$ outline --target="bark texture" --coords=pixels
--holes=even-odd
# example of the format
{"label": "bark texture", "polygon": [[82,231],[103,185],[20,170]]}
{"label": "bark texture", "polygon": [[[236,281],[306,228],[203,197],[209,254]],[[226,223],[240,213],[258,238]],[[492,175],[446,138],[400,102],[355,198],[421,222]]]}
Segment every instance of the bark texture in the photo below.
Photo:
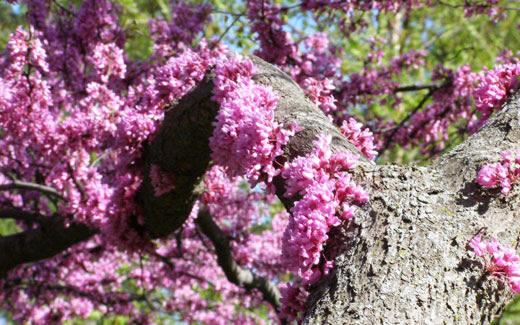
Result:
{"label": "bark texture", "polygon": [[[496,236],[503,242],[515,246],[519,228],[519,190],[515,190],[505,199],[498,192],[482,191],[473,183],[477,169],[485,162],[497,159],[501,150],[514,148],[520,141],[520,98],[518,94],[479,132],[430,167],[377,166],[364,159],[355,173],[359,183],[370,191],[371,199],[364,209],[343,229],[337,230],[330,248],[338,252],[335,271],[312,289],[304,321],[308,324],[401,324],[486,323],[499,313],[510,296],[502,283],[483,277],[483,266],[467,249],[467,242],[484,226],[488,234]],[[213,74],[209,73],[204,81],[169,110],[158,134],[145,153],[147,169],[154,164],[173,174],[176,180],[175,190],[156,198],[146,172],[144,184],[138,198],[145,216],[145,229],[153,237],[162,237],[172,233],[184,223],[200,190],[200,180],[210,163],[209,139],[213,130],[212,123],[219,107],[211,100]],[[257,58],[252,58],[257,69],[255,81],[273,88],[279,97],[276,120],[286,125],[296,122],[303,130],[294,136],[284,150],[280,163],[311,152],[313,141],[319,133],[332,134],[333,151],[357,151],[287,75],[275,67]],[[15,244],[26,249],[16,249],[18,264],[49,257],[90,236],[90,230],[59,229],[74,236],[53,242],[54,233],[48,231],[46,241],[30,241],[4,237],[0,241],[0,263],[4,247]],[[31,255],[31,248],[41,247],[42,243],[47,243],[54,248],[45,256]],[[278,194],[288,210],[293,203],[283,197],[284,185],[280,177],[275,182]],[[213,221],[200,219],[199,226],[211,226]],[[230,280],[237,275],[229,273]],[[27,232],[22,235],[31,238]]]}
{"label": "bark texture", "polygon": [[517,93],[505,106],[481,131],[444,156],[431,167],[376,166],[367,174],[366,183],[371,192],[371,200],[363,213],[355,217],[354,221],[338,236],[343,242],[334,273],[317,286],[309,300],[305,320],[306,324],[477,324],[492,322],[511,297],[507,285],[484,275],[484,265],[468,250],[467,243],[482,227],[488,234],[513,247],[517,244],[520,226],[520,201],[517,188],[505,198],[497,191],[482,190],[474,181],[478,169],[486,162],[499,160],[500,151],[517,148],[520,141],[520,97]]}

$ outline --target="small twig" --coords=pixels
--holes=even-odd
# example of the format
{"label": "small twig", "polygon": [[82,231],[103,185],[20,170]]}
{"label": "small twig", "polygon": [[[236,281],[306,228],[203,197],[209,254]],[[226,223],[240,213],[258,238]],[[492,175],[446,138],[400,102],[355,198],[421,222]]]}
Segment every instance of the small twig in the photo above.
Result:
{"label": "small twig", "polygon": [[182,229],[179,229],[175,235],[175,237],[177,248],[177,253],[179,258],[182,257],[183,253],[182,252]]}
{"label": "small twig", "polygon": [[81,197],[82,200],[86,200],[87,196],[83,186],[76,178],[74,174],[74,171],[71,165],[67,163],[68,171],[77,189],[80,193]]}
{"label": "small twig", "polygon": [[389,148],[392,143],[394,138],[397,133],[404,125],[407,122],[422,108],[428,99],[432,96],[435,89],[430,89],[427,94],[423,97],[416,107],[412,110],[412,112],[405,117],[392,132],[389,136],[385,142],[385,144],[379,154],[379,157]]}
{"label": "small twig", "polygon": [[505,10],[511,10],[515,11],[520,10],[520,7],[516,7],[500,6],[495,6],[483,3],[474,3],[456,4],[452,4],[442,1],[438,1],[438,4],[449,7],[454,8],[464,8],[469,7],[490,8],[495,8]]}
{"label": "small twig", "polygon": [[219,10],[213,10],[212,13],[217,14],[221,14],[235,16],[241,17],[246,15],[246,13],[236,13],[230,12]]}
{"label": "small twig", "polygon": [[134,301],[140,301],[144,300],[142,296],[133,294],[123,293],[118,293],[114,292],[108,296],[101,296],[96,292],[83,291],[82,289],[76,287],[70,286],[50,284],[42,283],[9,281],[5,284],[7,288],[14,287],[24,288],[29,290],[38,287],[49,291],[53,291],[61,293],[74,295],[79,297],[83,297],[96,302],[108,305],[110,304],[123,303],[130,303]]}
{"label": "small twig", "polygon": [[411,85],[394,88],[394,93],[403,92],[413,91],[426,90],[433,90],[439,88],[439,85],[433,84],[428,84],[426,85]]}
{"label": "small twig", "polygon": [[140,274],[140,278],[142,290],[143,290],[141,295],[140,295],[145,302],[148,307],[149,307],[151,311],[155,311],[155,307],[153,305],[149,300],[146,294],[145,284],[144,277],[144,272],[143,259],[141,253],[139,256]]}
{"label": "small twig", "polygon": [[153,256],[155,257],[168,266],[172,271],[173,272],[192,278],[201,282],[205,282],[209,284],[211,287],[215,287],[213,283],[209,280],[193,274],[185,271],[179,271],[175,269],[175,265],[165,256],[153,251],[148,252]]}
{"label": "small twig", "polygon": [[235,24],[241,17],[240,15],[237,15],[233,20],[231,24],[228,26],[227,27],[224,31],[220,36],[218,40],[217,39],[217,44],[220,43],[225,36]]}
{"label": "small twig", "polygon": [[57,1],[55,0],[52,2],[59,8],[70,15],[74,17],[76,17],[76,14],[72,11],[64,6]]}
{"label": "small twig", "polygon": [[247,269],[243,268],[237,264],[232,255],[229,240],[226,235],[213,220],[206,208],[207,207],[201,206],[196,222],[199,229],[210,239],[214,246],[217,257],[217,262],[225,273],[227,279],[231,282],[245,289],[258,289],[262,294],[264,299],[272,305],[275,310],[279,311],[280,305],[280,294],[277,287],[266,278],[258,275]]}

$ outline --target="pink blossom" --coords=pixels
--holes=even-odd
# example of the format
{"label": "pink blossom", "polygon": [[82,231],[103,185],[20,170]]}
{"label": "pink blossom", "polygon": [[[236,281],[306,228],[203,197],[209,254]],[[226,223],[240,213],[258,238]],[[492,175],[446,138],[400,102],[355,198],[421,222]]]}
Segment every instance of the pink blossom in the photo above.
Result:
{"label": "pink blossom", "polygon": [[497,66],[490,70],[485,70],[480,73],[480,83],[478,87],[475,91],[476,103],[476,108],[486,117],[490,115],[495,110],[499,109],[508,97],[508,95],[518,87],[518,79],[520,76],[520,63],[506,63]]}
{"label": "pink blossom", "polygon": [[476,178],[476,182],[480,185],[486,188],[491,188],[500,187],[502,194],[506,195],[510,192],[512,185],[516,182],[520,175],[520,150],[516,150],[512,151],[504,151],[501,155],[501,162],[488,164],[484,165],[479,171]]}
{"label": "pink blossom", "polygon": [[357,149],[361,151],[363,155],[369,159],[373,160],[377,155],[376,146],[374,142],[374,137],[372,132],[366,128],[362,130],[362,124],[358,122],[353,118],[348,118],[350,119],[344,121],[341,127],[341,131]]}
{"label": "pink blossom", "polygon": [[125,77],[126,69],[126,65],[124,61],[123,50],[115,45],[114,43],[105,44],[101,43],[96,46],[93,51],[93,54],[91,58],[92,63],[96,70],[102,82],[104,83],[108,82],[109,78],[112,76],[123,79]]}
{"label": "pink blossom", "polygon": [[[331,141],[331,136],[320,135],[314,144],[314,150],[306,156],[299,157],[284,166],[281,176],[286,180],[286,191],[285,195],[290,197],[298,194],[301,198],[295,202],[290,211],[289,223],[284,233],[282,251],[284,258],[284,263],[289,270],[297,274],[297,281],[303,291],[318,280],[329,271],[332,265],[332,261],[324,259],[323,250],[329,238],[328,234],[331,229],[352,218],[354,214],[354,206],[366,203],[368,199],[368,193],[354,182],[349,173],[356,165],[357,157],[349,153],[340,153],[332,154],[330,147]],[[294,290],[286,291],[286,300],[294,300]],[[294,306],[287,310],[287,317],[294,317],[296,312]]]}
{"label": "pink blossom", "polygon": [[253,63],[249,60],[237,57],[223,62],[219,62],[216,69],[215,91],[214,98],[221,105],[216,119],[214,132],[210,140],[210,146],[212,150],[212,159],[218,164],[225,166],[230,176],[238,176],[245,175],[250,182],[256,183],[264,173],[269,181],[278,173],[272,166],[274,159],[282,153],[282,146],[288,142],[289,138],[295,132],[292,128],[285,130],[274,120],[274,113],[277,103],[277,98],[272,89],[254,83],[251,78],[254,73]]}
{"label": "pink blossom", "polygon": [[486,270],[490,275],[506,280],[514,293],[520,293],[520,258],[512,248],[502,245],[495,238],[491,240],[482,240],[480,233],[470,240],[469,246],[477,256],[482,258],[485,260]]}

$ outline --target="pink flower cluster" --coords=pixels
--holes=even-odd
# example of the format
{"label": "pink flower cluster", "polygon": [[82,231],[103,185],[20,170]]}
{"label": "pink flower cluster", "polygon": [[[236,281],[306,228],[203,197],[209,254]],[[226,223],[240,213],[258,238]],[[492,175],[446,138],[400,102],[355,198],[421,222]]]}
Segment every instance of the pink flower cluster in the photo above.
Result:
{"label": "pink flower cluster", "polygon": [[[221,229],[233,239],[232,247],[235,260],[241,265],[249,267],[269,276],[276,277],[284,271],[282,264],[283,257],[280,253],[282,244],[282,236],[288,220],[288,215],[285,211],[278,213],[271,218],[267,206],[275,202],[274,196],[258,189],[252,190],[247,186],[247,181],[241,177],[230,178],[221,166],[213,166],[207,173],[204,180],[205,191],[200,202],[208,207],[213,219],[220,225]],[[270,220],[271,229],[257,233],[250,232],[250,226],[263,224],[266,220]]]}
{"label": "pink flower cluster", "polygon": [[[4,191],[0,196],[1,207],[22,206],[44,216],[58,214],[69,222],[84,223],[102,233],[103,245],[112,244],[127,250],[144,249],[149,243],[145,235],[138,233],[132,225],[141,215],[134,198],[142,181],[143,166],[140,159],[144,142],[152,137],[163,116],[165,106],[187,93],[204,75],[212,60],[221,53],[202,47],[196,52],[187,50],[168,60],[155,65],[126,61],[115,9],[111,2],[86,0],[79,8],[71,7],[73,14],[61,17],[59,23],[42,19],[37,31],[31,27],[30,32],[19,29],[11,35],[5,50],[0,57],[0,122],[2,129],[0,140],[0,169],[2,184],[14,177],[22,181],[39,183],[54,189],[65,199],[59,201],[35,191],[26,191],[13,195]],[[21,229],[33,226],[20,222]]]}
{"label": "pink flower cluster", "polygon": [[304,287],[295,283],[289,283],[280,285],[281,303],[281,307],[280,314],[284,317],[289,321],[293,321],[298,319],[298,315],[304,310],[305,306],[309,293]]}
{"label": "pink flower cluster", "polygon": [[477,110],[481,112],[484,117],[490,116],[493,111],[498,110],[512,92],[518,88],[520,80],[520,62],[512,62],[498,65],[491,70],[485,69],[479,74],[480,83],[475,92],[475,103]]}
{"label": "pink flower cluster", "polygon": [[470,240],[469,246],[475,254],[476,256],[485,258],[486,262],[486,272],[491,275],[506,280],[511,289],[514,293],[520,293],[520,258],[517,254],[514,249],[503,245],[498,242],[497,239],[487,240],[482,240],[480,233]]}
{"label": "pink flower cluster", "polygon": [[260,49],[255,52],[255,54],[269,62],[283,66],[294,57],[297,50],[297,47],[289,33],[283,30],[283,22],[280,15],[281,11],[280,5],[274,5],[271,1],[257,0],[247,0],[247,10],[248,18],[251,22],[252,31],[257,33],[260,44]]}
{"label": "pink flower cluster", "polygon": [[124,79],[126,71],[126,66],[124,59],[123,50],[113,43],[106,44],[102,43],[96,45],[93,51],[93,55],[91,57],[91,62],[92,66],[96,68],[97,74],[101,77],[101,81],[104,83],[108,82],[109,78],[113,76],[119,79]]}
{"label": "pink flower cluster", "polygon": [[238,57],[219,62],[215,70],[214,99],[221,105],[216,119],[214,132],[210,140],[210,147],[212,151],[212,158],[215,163],[225,167],[230,176],[245,176],[252,183],[259,181],[261,176],[266,176],[268,183],[279,172],[273,165],[273,159],[282,153],[282,146],[288,142],[289,138],[294,132],[293,128],[285,130],[274,119],[274,113],[277,103],[277,98],[271,88],[257,84],[252,79],[254,72],[253,63],[248,59]]}
{"label": "pink flower cluster", "polygon": [[428,104],[421,110],[412,115],[408,122],[399,129],[393,140],[403,145],[419,145],[422,153],[426,155],[437,153],[443,150],[449,138],[448,129],[454,122],[462,119],[471,121],[468,123],[473,125],[477,121],[472,119],[474,110],[471,99],[475,85],[477,75],[471,71],[469,66],[463,66],[456,71],[449,70],[442,66],[436,67],[432,76],[433,81],[441,83],[440,88],[432,91],[432,102]]}
{"label": "pink flower cluster", "polygon": [[486,0],[484,1],[466,1],[464,4],[464,12],[465,16],[470,17],[475,15],[486,14],[491,18],[494,23],[506,17],[506,9],[499,6],[499,0]]}
{"label": "pink flower cluster", "polygon": [[[357,104],[371,104],[374,99],[374,95],[380,96],[383,95],[393,95],[395,90],[400,84],[393,79],[398,77],[407,69],[414,70],[424,64],[426,52],[419,50],[413,50],[395,57],[394,56],[388,65],[382,65],[380,61],[381,57],[378,55],[378,51],[374,51],[375,54],[369,58],[365,64],[366,67],[359,72],[349,74],[347,79],[343,81],[339,87],[337,97],[341,107],[346,107]],[[374,48],[381,40],[376,39],[372,41]],[[399,103],[398,98],[394,98],[396,104]]]}
{"label": "pink flower cluster", "polygon": [[151,36],[154,41],[154,54],[158,60],[163,57],[168,57],[180,50],[190,48],[195,38],[203,29],[204,25],[208,22],[212,7],[208,4],[190,5],[183,1],[172,1],[172,20],[168,21],[164,19],[152,19],[149,23]]}
{"label": "pink flower cluster", "polygon": [[[253,32],[257,32],[260,48],[256,54],[268,61],[276,64],[289,73],[305,92],[307,96],[326,113],[334,116],[339,123],[348,115],[347,109],[351,109],[353,105],[363,106],[377,104],[398,106],[401,102],[400,89],[401,77],[406,70],[414,70],[424,65],[427,51],[413,50],[395,57],[386,66],[381,64],[384,54],[385,39],[375,38],[369,40],[372,51],[368,56],[361,71],[352,73],[343,80],[338,72],[340,51],[329,44],[326,33],[318,33],[294,41],[284,25],[283,17],[287,14],[287,9],[271,1],[249,0],[247,4],[248,18],[251,22]],[[384,145],[386,141],[385,137],[390,136],[389,145],[395,144],[420,146],[422,155],[431,155],[441,152],[450,140],[449,128],[455,125],[465,124],[466,128],[460,132],[474,132],[480,128],[493,110],[486,105],[500,106],[515,87],[518,62],[504,62],[503,66],[493,69],[489,76],[472,72],[467,65],[453,71],[439,65],[432,74],[431,103],[425,102],[425,108],[416,112],[395,134],[392,122],[386,124],[378,134],[376,141]],[[340,30],[347,34],[368,24],[363,19],[353,21],[350,15],[334,15],[335,12],[353,12],[359,10],[376,10],[384,12],[409,11],[414,8],[424,6],[425,2],[419,0],[401,1],[343,1],[314,0],[300,2],[301,9],[319,15],[326,13],[336,20]],[[494,19],[498,17],[497,4],[495,0],[491,0],[484,4],[468,2],[465,6],[466,13],[473,15],[487,13]],[[475,114],[474,100],[477,104],[477,109],[481,114]],[[373,121],[374,128],[379,121]]]}
{"label": "pink flower cluster", "polygon": [[491,70],[485,69],[480,72],[473,72],[467,64],[454,71],[441,66],[437,67],[432,76],[432,80],[440,82],[439,88],[432,90],[432,102],[422,110],[414,114],[405,125],[398,130],[394,140],[404,145],[420,145],[423,154],[434,154],[443,150],[450,137],[448,133],[449,128],[458,123],[465,125],[460,130],[472,133],[481,128],[493,112],[499,110],[508,97],[518,86],[518,79],[520,75],[520,63],[518,59],[506,52],[500,59],[501,63]]}
{"label": "pink flower cluster", "polygon": [[[355,208],[368,200],[368,194],[354,182],[351,173],[357,158],[347,153],[331,154],[329,137],[320,136],[312,153],[288,163],[281,170],[272,164],[295,129],[285,130],[273,119],[277,98],[270,88],[253,83],[254,68],[250,60],[230,56],[222,46],[200,38],[212,10],[209,5],[192,5],[184,1],[171,1],[171,20],[155,19],[149,22],[154,54],[137,62],[124,52],[132,29],[122,28],[119,23],[119,7],[111,0],[70,1],[65,5],[46,0],[26,0],[28,29],[19,28],[12,34],[0,58],[0,184],[5,184],[15,179],[53,188],[64,200],[35,191],[0,192],[0,208],[22,207],[26,211],[47,217],[62,216],[66,222],[86,224],[100,234],[52,258],[18,267],[0,281],[0,308],[9,312],[16,322],[40,324],[62,323],[69,319],[90,317],[93,312],[127,316],[132,323],[154,323],[156,315],[178,315],[185,322],[216,324],[258,324],[266,303],[257,290],[247,291],[229,282],[218,264],[210,241],[196,228],[197,204],[185,226],[173,236],[151,243],[141,231],[142,216],[135,197],[144,177],[143,146],[152,139],[166,109],[201,81],[210,67],[216,66],[215,99],[221,105],[211,143],[215,165],[204,178],[206,190],[198,204],[205,204],[231,244],[232,255],[238,264],[279,283],[289,270],[295,273],[294,282],[282,286],[282,314],[292,320],[303,310],[311,285],[333,268],[331,231],[353,218]],[[367,24],[362,20],[346,22],[357,16],[353,11],[406,11],[422,3],[418,0],[363,1],[305,0],[289,9],[269,0],[248,0],[247,15],[260,46],[257,54],[287,71],[316,105],[342,125],[342,132],[370,160],[376,155],[372,134],[354,119],[346,119],[353,104],[365,108],[375,103],[379,95],[398,103],[397,89],[406,69],[412,70],[425,63],[424,51],[408,51],[381,65],[385,53],[374,45],[362,70],[343,78],[340,70],[342,51],[331,43],[324,32],[294,38],[285,20],[298,6],[304,16],[326,16],[342,33]],[[440,67],[433,72],[432,81],[443,85],[432,97],[432,102],[409,120],[396,137],[404,144],[421,143],[442,150],[449,127],[459,120],[468,121],[468,129],[475,130],[518,87],[519,61],[510,58],[479,74],[465,67],[453,71]],[[478,256],[491,255],[488,270],[493,275],[507,277],[514,291],[518,291],[518,256],[495,242],[482,243],[480,238],[472,243]],[[518,176],[519,152],[505,155],[502,162],[482,169],[479,182],[485,186],[500,186],[506,194]],[[261,186],[250,187],[258,181],[269,181],[280,172],[286,181],[286,195],[296,197],[290,216],[279,201]],[[157,196],[171,191],[176,181],[154,164],[149,173]],[[490,0],[481,7],[466,5],[467,10],[492,12],[496,0]],[[37,227],[36,223],[17,221],[17,226],[24,231]],[[267,309],[268,320],[278,320],[273,308]]]}
{"label": "pink flower cluster", "polygon": [[359,122],[358,122],[353,118],[349,118],[344,121],[340,128],[342,134],[359,150],[367,158],[371,160],[375,159],[377,156],[376,146],[374,142],[374,138],[373,133],[367,128],[362,129],[363,125]]}
{"label": "pink flower cluster", "polygon": [[334,49],[330,46],[327,34],[318,32],[304,39],[301,46],[293,41],[289,33],[283,30],[283,25],[280,17],[282,8],[268,1],[248,0],[248,17],[252,23],[253,31],[257,33],[261,48],[254,53],[267,61],[278,65],[285,69],[302,88],[307,96],[326,113],[336,110],[335,98],[332,93],[335,87],[331,78],[337,75],[340,61],[335,54]]}
{"label": "pink flower cluster", "polygon": [[501,161],[498,163],[485,164],[479,171],[476,178],[476,182],[480,185],[486,188],[491,188],[500,187],[502,194],[507,195],[510,191],[513,184],[517,181],[520,176],[520,150],[515,150],[511,151],[505,151],[501,153]]}
{"label": "pink flower cluster", "polygon": [[[299,194],[300,199],[296,201],[291,209],[291,216],[284,234],[284,239],[282,250],[286,267],[297,275],[296,283],[304,288],[306,288],[318,280],[332,268],[332,262],[324,260],[323,251],[328,239],[328,234],[330,230],[353,217],[356,205],[362,205],[368,201],[368,193],[360,186],[356,184],[349,173],[356,165],[358,157],[348,153],[332,153],[330,148],[331,136],[321,135],[314,144],[314,150],[306,156],[299,157],[284,166],[282,176],[286,182],[286,197],[292,197]],[[297,297],[302,294],[290,294]],[[287,293],[291,293],[296,289],[287,291]],[[293,318],[297,315],[286,315]]]}
{"label": "pink flower cluster", "polygon": [[325,113],[329,114],[337,109],[336,100],[333,94],[335,87],[333,80],[338,77],[339,73],[340,61],[337,56],[338,52],[330,43],[327,34],[319,32],[311,35],[304,39],[303,43],[296,52],[293,53],[291,63],[286,69],[292,77],[302,88],[307,96]]}

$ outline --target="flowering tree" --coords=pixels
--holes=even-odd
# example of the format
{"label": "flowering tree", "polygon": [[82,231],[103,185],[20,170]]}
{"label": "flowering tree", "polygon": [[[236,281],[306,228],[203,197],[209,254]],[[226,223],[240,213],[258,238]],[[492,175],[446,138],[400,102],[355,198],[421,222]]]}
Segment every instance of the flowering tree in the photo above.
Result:
{"label": "flowering tree", "polygon": [[0,13],[12,25],[0,62],[0,306],[13,321],[48,324],[80,319],[108,317],[139,323],[178,321],[213,324],[246,323],[394,323],[487,322],[500,314],[513,293],[520,292],[520,259],[515,252],[519,231],[518,210],[520,198],[515,183],[520,175],[520,81],[520,43],[515,32],[518,8],[497,0],[455,2],[433,1],[306,1],[281,3],[267,0],[251,0],[237,3],[172,1],[168,7],[163,1],[87,1],[29,0],[1,4]]}

